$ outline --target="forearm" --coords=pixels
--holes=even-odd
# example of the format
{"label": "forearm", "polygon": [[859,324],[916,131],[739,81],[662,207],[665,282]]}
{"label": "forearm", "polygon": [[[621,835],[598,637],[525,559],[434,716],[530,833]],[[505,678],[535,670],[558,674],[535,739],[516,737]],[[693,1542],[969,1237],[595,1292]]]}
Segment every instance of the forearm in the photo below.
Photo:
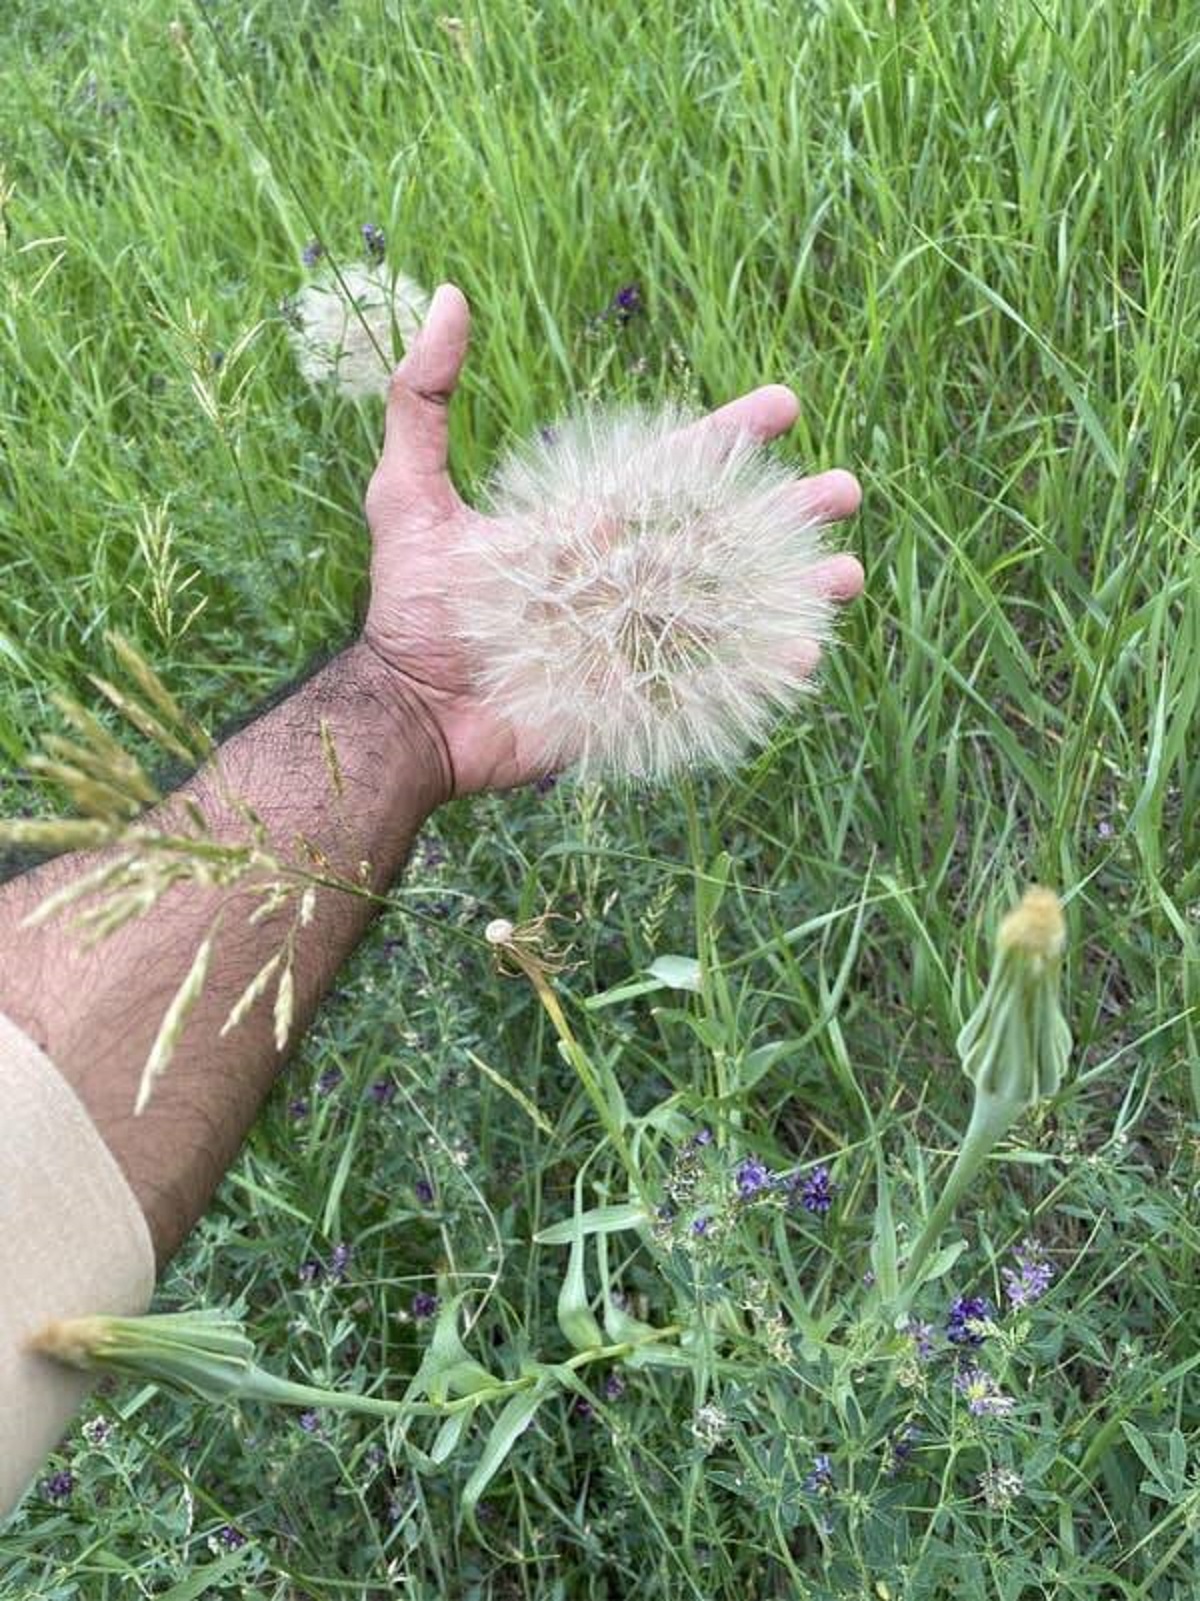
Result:
{"label": "forearm", "polygon": [[[83,852],[51,862],[0,890],[0,1007],[44,1048],[83,1102],[146,1212],[160,1267],[180,1245],[232,1160],[280,1066],[271,997],[288,964],[294,996],[289,1042],[303,1030],[341,963],[362,935],[426,816],[449,792],[450,775],[441,738],[420,705],[365,645],[342,653],[295,694],[224,744],[208,767],[145,821],[161,820],[165,831],[182,819],[185,799],[198,805],[212,839],[231,844],[249,841],[250,825],[234,801],[245,803],[265,827],[262,864],[231,888],[176,885],[147,912],[89,949],[82,945],[68,909],[38,927],[21,928],[23,919],[69,879],[93,870],[103,855]],[[206,978],[163,1074],[141,1115],[134,1111],[141,1075],[165,1013],[208,935],[213,936]],[[300,874],[315,885],[301,924],[299,890],[271,915],[248,921],[275,875],[265,863],[268,856],[287,863],[292,884]],[[250,980],[280,952],[266,993],[235,1028],[220,1032]],[[322,884],[333,879],[352,881],[358,893]]]}

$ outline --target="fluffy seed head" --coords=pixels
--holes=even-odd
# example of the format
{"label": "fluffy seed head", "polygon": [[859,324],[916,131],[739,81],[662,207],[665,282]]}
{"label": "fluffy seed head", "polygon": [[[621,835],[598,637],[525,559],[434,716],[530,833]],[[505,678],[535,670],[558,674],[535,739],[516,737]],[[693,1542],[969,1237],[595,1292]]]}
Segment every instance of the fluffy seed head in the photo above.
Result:
{"label": "fluffy seed head", "polygon": [[429,295],[418,283],[401,274],[392,275],[383,264],[351,266],[341,268],[341,283],[331,271],[308,283],[294,298],[295,319],[289,335],[302,376],[315,387],[332,382],[346,398],[357,399],[386,394],[390,362],[402,352],[420,326],[428,307]]}
{"label": "fluffy seed head", "polygon": [[588,411],[544,431],[501,461],[489,486],[488,508],[500,526],[487,542],[475,581],[467,580],[459,627],[479,670],[479,687],[506,719],[542,734],[548,767],[578,763],[589,777],[605,773],[659,781],[688,766],[730,767],[802,695],[804,655],[830,638],[833,606],[813,581],[824,548],[819,529],[790,474],[749,437],[724,435],[674,406],[661,410]]}

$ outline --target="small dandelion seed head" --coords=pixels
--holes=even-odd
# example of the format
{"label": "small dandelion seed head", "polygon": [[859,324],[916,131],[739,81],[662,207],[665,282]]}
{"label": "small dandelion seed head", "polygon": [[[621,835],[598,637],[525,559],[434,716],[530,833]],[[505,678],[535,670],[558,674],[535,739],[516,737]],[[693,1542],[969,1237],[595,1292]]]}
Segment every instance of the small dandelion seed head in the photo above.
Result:
{"label": "small dandelion seed head", "polygon": [[[340,278],[329,271],[305,285],[290,301],[289,336],[301,374],[315,388],[332,382],[346,398],[359,399],[385,395],[393,358],[411,342],[428,309],[429,295],[417,282],[401,274],[393,276],[379,264],[366,267],[349,265],[342,268]],[[393,342],[393,326],[400,346]]]}
{"label": "small dandelion seed head", "polygon": [[490,921],[487,925],[484,932],[485,939],[494,946],[502,946],[511,942],[515,932],[515,926],[509,919],[498,918]]}
{"label": "small dandelion seed head", "polygon": [[507,721],[541,731],[543,767],[556,770],[577,762],[585,774],[660,780],[691,766],[730,768],[748,747],[764,740],[779,713],[795,705],[806,686],[798,653],[830,638],[834,607],[813,576],[824,552],[820,531],[793,478],[749,437],[725,435],[678,408],[591,411],[562,421],[507,455],[492,477],[488,499],[496,525],[464,571],[457,630],[477,663],[478,688]]}

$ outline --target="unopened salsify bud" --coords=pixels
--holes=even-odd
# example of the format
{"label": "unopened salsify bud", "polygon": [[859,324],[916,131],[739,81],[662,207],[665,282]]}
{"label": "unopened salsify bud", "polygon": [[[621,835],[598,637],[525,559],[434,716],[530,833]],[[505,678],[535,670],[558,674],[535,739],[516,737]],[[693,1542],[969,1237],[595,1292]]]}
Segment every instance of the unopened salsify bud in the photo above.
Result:
{"label": "unopened salsify bud", "polygon": [[1052,890],[1034,886],[1000,924],[992,973],[981,1001],[958,1036],[957,1047],[965,1071],[981,1096],[1012,1104],[1012,1117],[1057,1092],[1066,1069],[1072,1044],[1070,1031],[1059,1004],[1060,966],[1067,936],[1061,904]]}
{"label": "unopened salsify bud", "polygon": [[1067,934],[1061,904],[1052,890],[1034,886],[999,925],[992,971],[983,997],[958,1036],[957,1047],[965,1072],[976,1087],[972,1114],[952,1170],[909,1255],[900,1286],[900,1312],[904,1312],[922,1281],[922,1270],[943,1229],[993,1149],[1022,1114],[1057,1091],[1067,1067],[1072,1041],[1059,1001],[1060,967]]}

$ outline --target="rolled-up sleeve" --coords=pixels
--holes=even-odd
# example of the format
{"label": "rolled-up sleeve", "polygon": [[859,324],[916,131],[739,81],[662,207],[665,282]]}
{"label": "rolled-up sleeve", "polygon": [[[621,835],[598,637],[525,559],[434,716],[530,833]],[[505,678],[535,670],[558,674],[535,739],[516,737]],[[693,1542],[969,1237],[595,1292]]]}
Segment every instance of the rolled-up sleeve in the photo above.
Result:
{"label": "rolled-up sleeve", "polygon": [[138,1315],[148,1307],[154,1284],[154,1253],[145,1218],[119,1166],[76,1095],[39,1046],[0,1013],[0,1524],[13,1510],[59,1440],[90,1387],[89,1379],[27,1349],[27,1341],[50,1320],[91,1314]]}

